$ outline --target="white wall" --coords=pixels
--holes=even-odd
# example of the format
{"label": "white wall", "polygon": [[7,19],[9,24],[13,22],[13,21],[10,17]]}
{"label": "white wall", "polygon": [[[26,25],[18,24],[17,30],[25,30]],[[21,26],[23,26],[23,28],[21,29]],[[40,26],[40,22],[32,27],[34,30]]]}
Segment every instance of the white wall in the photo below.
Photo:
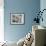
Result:
{"label": "white wall", "polygon": [[4,7],[3,9],[4,5],[4,0],[0,0],[0,42],[4,41]]}

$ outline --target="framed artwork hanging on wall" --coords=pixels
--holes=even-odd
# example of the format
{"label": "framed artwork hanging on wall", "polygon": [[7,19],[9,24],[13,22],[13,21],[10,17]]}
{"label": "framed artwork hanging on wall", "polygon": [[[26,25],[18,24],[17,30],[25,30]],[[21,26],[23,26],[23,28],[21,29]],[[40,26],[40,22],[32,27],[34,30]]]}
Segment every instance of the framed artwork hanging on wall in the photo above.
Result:
{"label": "framed artwork hanging on wall", "polygon": [[11,16],[10,15],[11,20],[11,24],[24,24],[24,13],[19,14],[21,13],[12,13],[10,14]]}

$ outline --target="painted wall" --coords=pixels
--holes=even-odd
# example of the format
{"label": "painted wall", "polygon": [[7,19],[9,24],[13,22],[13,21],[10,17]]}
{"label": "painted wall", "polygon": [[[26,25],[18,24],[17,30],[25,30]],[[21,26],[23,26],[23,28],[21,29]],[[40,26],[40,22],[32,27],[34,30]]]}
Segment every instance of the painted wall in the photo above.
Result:
{"label": "painted wall", "polygon": [[[38,16],[34,13],[38,11],[39,11],[40,7],[40,0],[4,0],[4,34],[5,38],[4,36],[5,40],[10,41],[17,41],[21,38],[25,36],[30,30],[31,32],[32,26],[32,22],[34,25],[33,21],[34,17]],[[25,24],[23,25],[11,25],[10,22],[10,13],[15,13],[18,12],[24,13],[25,17]]]}
{"label": "painted wall", "polygon": [[3,40],[4,42],[4,7],[3,9],[4,5],[4,1],[3,3],[4,0],[0,0],[0,42],[2,43]]}
{"label": "painted wall", "polygon": [[[40,25],[41,25],[46,27],[46,10],[43,12],[42,18],[43,16],[43,23],[41,20]],[[46,0],[41,0],[40,3],[40,7],[41,11],[44,9],[46,9],[46,4]]]}
{"label": "painted wall", "polygon": [[[40,10],[46,9],[46,0],[42,0],[40,1]],[[43,17],[44,20],[43,20],[43,22],[42,21],[40,21],[40,25],[42,25],[43,26],[46,27],[46,11],[43,13],[42,17]],[[45,39],[45,44],[46,44],[46,39]],[[46,36],[46,35],[45,36]],[[46,37],[45,37],[46,38]]]}

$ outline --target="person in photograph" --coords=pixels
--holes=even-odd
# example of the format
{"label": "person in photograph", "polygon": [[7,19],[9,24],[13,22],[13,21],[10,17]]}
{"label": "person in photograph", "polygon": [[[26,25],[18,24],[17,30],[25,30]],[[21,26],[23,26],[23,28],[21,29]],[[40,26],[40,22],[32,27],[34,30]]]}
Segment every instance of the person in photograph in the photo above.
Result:
{"label": "person in photograph", "polygon": [[20,15],[16,15],[18,16],[13,15],[12,20],[12,22],[19,23],[21,23],[22,16]]}

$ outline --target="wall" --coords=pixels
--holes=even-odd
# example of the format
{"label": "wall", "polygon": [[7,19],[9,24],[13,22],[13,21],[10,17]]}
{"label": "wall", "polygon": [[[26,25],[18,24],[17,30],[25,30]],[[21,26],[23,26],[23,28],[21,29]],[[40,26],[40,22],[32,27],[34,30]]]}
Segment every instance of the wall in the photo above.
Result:
{"label": "wall", "polygon": [[[21,38],[25,36],[30,30],[31,32],[32,26],[33,23],[34,25],[33,21],[34,17],[38,16],[34,13],[37,12],[38,12],[40,8],[40,0],[4,0],[4,36],[5,40],[10,41],[17,41]],[[15,12],[20,12],[25,14],[25,24],[23,25],[11,25],[10,22],[10,13],[17,13]]]}
{"label": "wall", "polygon": [[[4,41],[4,10],[3,5],[4,7],[4,2],[3,1],[5,0],[0,0],[0,42]],[[0,44],[0,46],[1,46],[1,45]]]}
{"label": "wall", "polygon": [[[42,16],[43,18],[43,23],[41,20],[40,25],[41,25],[46,27],[46,19],[45,21],[46,17],[46,11],[44,11]],[[41,0],[40,3],[40,7],[41,11],[44,9],[46,9],[46,0]]]}
{"label": "wall", "polygon": [[[46,0],[40,0],[40,10],[46,9]],[[44,22],[40,21],[40,25],[44,26],[45,28],[46,26],[46,11],[45,11],[42,16],[44,20],[42,21]],[[45,39],[45,44],[46,42],[46,38]],[[46,36],[46,34],[44,35]]]}

